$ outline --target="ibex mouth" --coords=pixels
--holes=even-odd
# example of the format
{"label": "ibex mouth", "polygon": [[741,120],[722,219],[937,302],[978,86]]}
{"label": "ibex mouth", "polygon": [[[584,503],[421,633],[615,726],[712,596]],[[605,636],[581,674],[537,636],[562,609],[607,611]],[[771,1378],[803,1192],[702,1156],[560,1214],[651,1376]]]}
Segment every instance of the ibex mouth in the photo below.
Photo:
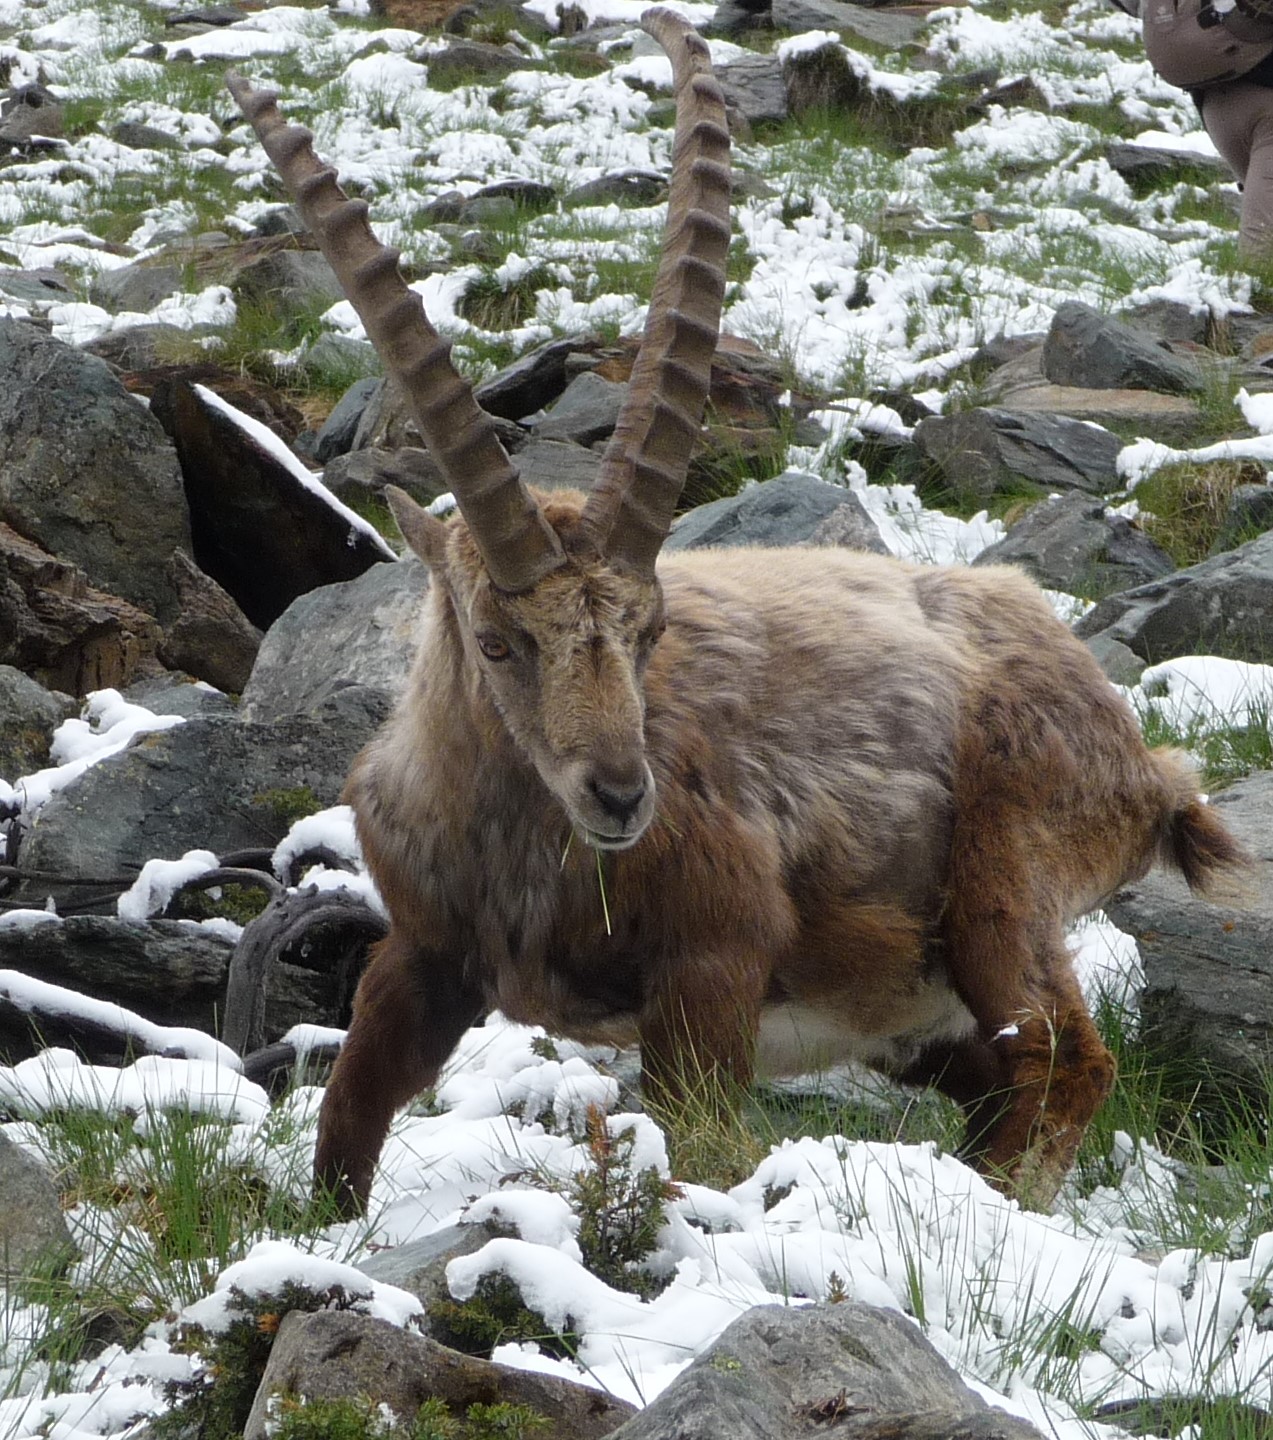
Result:
{"label": "ibex mouth", "polygon": [[577,832],[586,845],[598,851],[621,851],[630,848],[642,837],[647,827],[643,826],[638,830],[629,835],[611,836],[603,835],[586,827],[577,825]]}

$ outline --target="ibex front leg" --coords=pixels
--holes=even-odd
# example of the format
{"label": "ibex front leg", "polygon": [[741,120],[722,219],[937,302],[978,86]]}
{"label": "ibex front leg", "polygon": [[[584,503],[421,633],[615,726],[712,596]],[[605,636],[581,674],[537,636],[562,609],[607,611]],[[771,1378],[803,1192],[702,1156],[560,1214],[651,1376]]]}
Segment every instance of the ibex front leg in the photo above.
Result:
{"label": "ibex front leg", "polygon": [[406,933],[396,928],[376,948],[355,994],[351,1027],[329,1081],[320,1114],[315,1164],[315,1191],[333,1196],[344,1215],[359,1213],[365,1209],[376,1164],[396,1110],[433,1083],[464,1032],[481,1014],[481,996],[463,981],[456,963],[416,945]]}

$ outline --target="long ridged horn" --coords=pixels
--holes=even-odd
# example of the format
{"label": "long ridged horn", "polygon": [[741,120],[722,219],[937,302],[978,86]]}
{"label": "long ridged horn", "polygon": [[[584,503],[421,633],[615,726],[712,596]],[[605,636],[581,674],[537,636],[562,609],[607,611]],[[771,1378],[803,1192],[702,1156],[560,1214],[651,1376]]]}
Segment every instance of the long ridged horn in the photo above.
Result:
{"label": "long ridged horn", "polygon": [[710,383],[711,363],[718,339],[730,229],[729,139],[723,94],[712,74],[707,44],[682,17],[664,8],[646,10],[641,25],[663,46],[672,61],[677,108],[665,246],[652,293],[643,340],[631,376],[629,393],[582,519],[598,551],[650,574],[669,530],[699,432]]}
{"label": "long ridged horn", "polygon": [[254,89],[240,74],[229,72],[226,83],[284,181],[366,330],[389,376],[400,386],[421,432],[455,497],[496,587],[520,593],[565,562],[564,551],[499,440],[490,417],[477,404],[471,386],[452,365],[449,346],[434,330],[417,295],[409,290],[398,269],[400,252],[377,241],[367,221],[368,204],[347,197],[338,185],[334,168],[322,164],[313,151],[311,131],[283,120],[274,91]]}

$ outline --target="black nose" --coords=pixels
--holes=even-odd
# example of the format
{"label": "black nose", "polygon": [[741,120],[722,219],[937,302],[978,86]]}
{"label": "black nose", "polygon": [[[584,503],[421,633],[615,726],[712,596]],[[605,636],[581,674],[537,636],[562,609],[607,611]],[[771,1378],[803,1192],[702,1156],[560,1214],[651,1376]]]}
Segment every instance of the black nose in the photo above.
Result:
{"label": "black nose", "polygon": [[643,779],[633,784],[618,784],[594,779],[590,783],[591,792],[605,813],[621,825],[626,825],[636,812],[645,797],[647,788]]}

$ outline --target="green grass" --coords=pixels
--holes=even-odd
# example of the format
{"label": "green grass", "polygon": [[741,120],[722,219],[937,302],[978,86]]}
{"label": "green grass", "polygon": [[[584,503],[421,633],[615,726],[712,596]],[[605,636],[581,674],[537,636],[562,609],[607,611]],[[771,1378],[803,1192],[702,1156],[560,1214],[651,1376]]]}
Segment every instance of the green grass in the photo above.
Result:
{"label": "green grass", "polygon": [[178,1107],[121,1117],[71,1106],[41,1117],[37,1135],[66,1206],[79,1216],[75,1239],[84,1252],[71,1278],[59,1272],[36,1274],[16,1290],[0,1291],[0,1353],[15,1324],[36,1325],[26,1360],[9,1374],[10,1394],[37,1383],[51,1393],[66,1386],[71,1367],[105,1343],[137,1344],[147,1325],[172,1316],[173,1308],[208,1294],[218,1273],[243,1256],[261,1236],[287,1236],[303,1246],[333,1216],[310,1200],[310,1155],[285,1104],[273,1113],[246,1155],[229,1124]]}
{"label": "green grass", "polygon": [[1182,461],[1161,467],[1137,485],[1136,498],[1143,513],[1141,523],[1146,533],[1166,550],[1178,567],[1192,566],[1207,558],[1222,531],[1234,491],[1242,484],[1264,483],[1264,466],[1244,461],[1222,460],[1209,462]]}

